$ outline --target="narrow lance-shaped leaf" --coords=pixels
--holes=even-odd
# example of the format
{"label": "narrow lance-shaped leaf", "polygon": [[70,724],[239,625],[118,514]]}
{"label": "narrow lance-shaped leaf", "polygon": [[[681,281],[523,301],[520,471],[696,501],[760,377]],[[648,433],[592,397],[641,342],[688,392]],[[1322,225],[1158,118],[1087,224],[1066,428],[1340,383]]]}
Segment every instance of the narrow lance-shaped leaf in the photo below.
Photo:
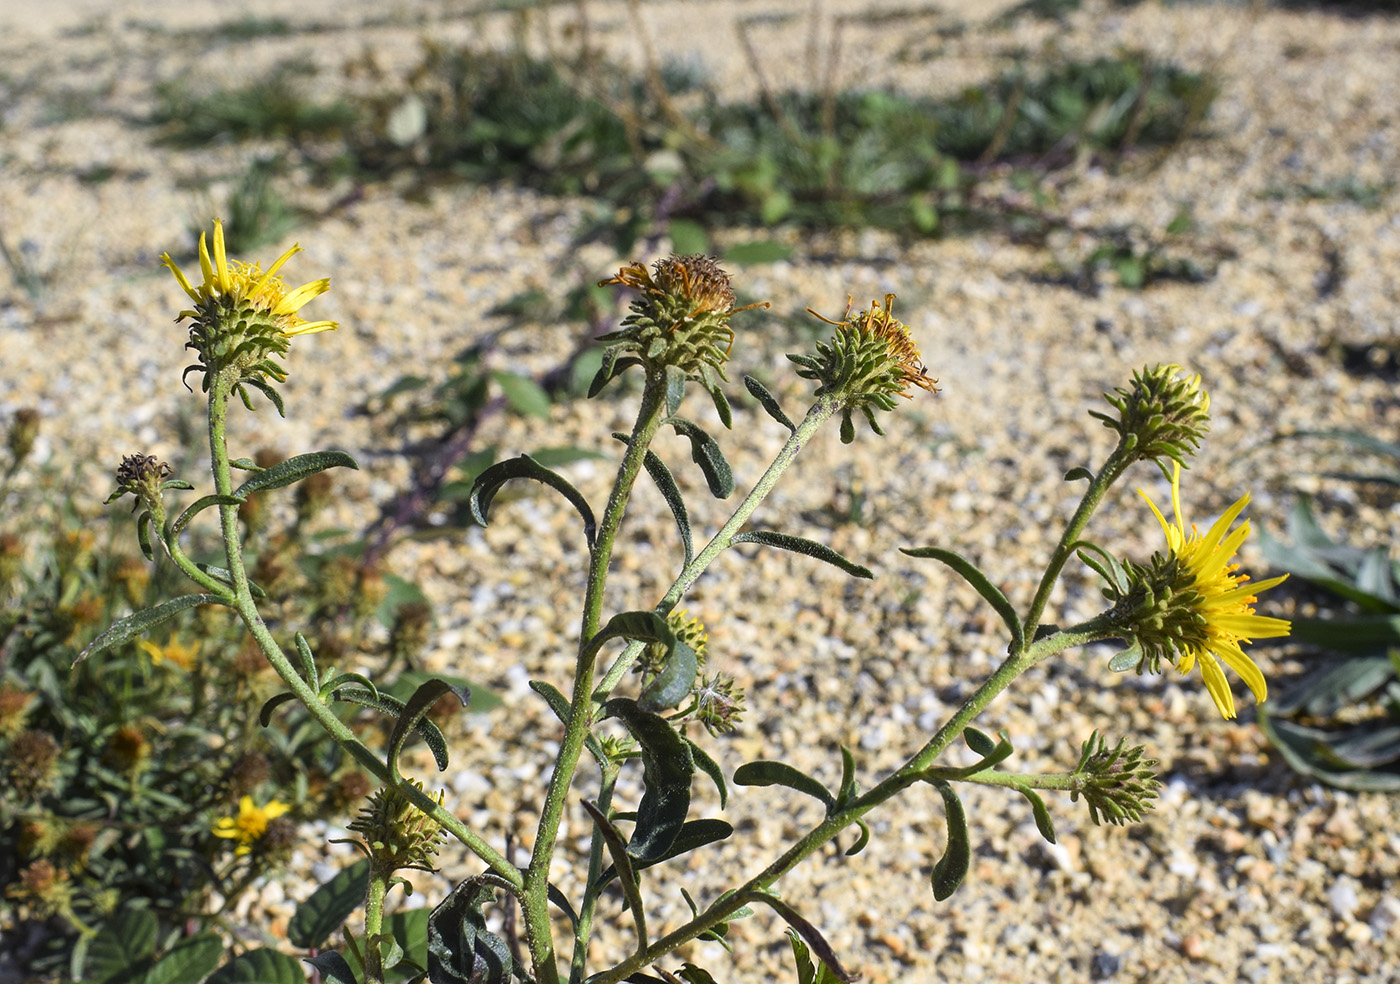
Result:
{"label": "narrow lance-shaped leaf", "polygon": [[829,546],[801,537],[765,530],[755,530],[737,534],[730,543],[752,543],[784,549],[817,559],[833,565],[853,576],[869,579],[874,577],[873,573],[867,568],[849,560]]}
{"label": "narrow lance-shaped leaf", "polygon": [[666,385],[664,397],[667,415],[673,415],[677,413],[683,399],[686,380],[685,371],[678,366],[668,364],[665,368],[665,377]]}
{"label": "narrow lance-shaped leaf", "polygon": [[710,777],[714,783],[719,793],[721,810],[727,805],[727,788],[721,767],[707,752],[694,742],[687,738],[685,742],[689,745],[696,766]]}
{"label": "narrow lance-shaped leaf", "polygon": [[[713,818],[686,821],[669,849],[660,857],[644,861],[639,859],[631,863],[631,870],[639,871],[728,838],[733,832],[733,826],[725,821]],[[596,885],[599,890],[618,875],[617,867],[610,867],[602,872]]]}
{"label": "narrow lance-shaped leaf", "polygon": [[581,652],[581,659],[592,660],[605,643],[612,639],[624,638],[647,642],[658,642],[671,646],[674,636],[664,618],[651,611],[630,611],[616,614],[586,643]]}
{"label": "narrow lance-shaped leaf", "polygon": [[1048,843],[1056,844],[1056,836],[1053,821],[1043,800],[1033,788],[1025,785],[1017,784],[1015,788],[1025,796],[1030,803],[1032,808],[1034,821],[1040,834]]}
{"label": "narrow lance-shaped leaf", "polygon": [[[357,703],[397,717],[403,715],[406,704],[386,694],[378,694],[369,690],[352,687],[341,687],[333,690],[332,695],[334,699]],[[449,762],[446,742],[438,726],[426,717],[420,717],[413,728],[421,736],[432,752],[439,770],[444,770]]]}
{"label": "narrow lance-shaped leaf", "polygon": [[201,497],[189,506],[170,524],[165,536],[168,541],[172,541],[178,537],[197,514],[210,507],[222,505],[239,507],[244,501],[242,497],[211,494]]}
{"label": "narrow lance-shaped leaf", "polygon": [[[398,777],[398,758],[411,730],[418,730],[418,726],[427,719],[427,714],[440,698],[450,693],[460,701],[462,707],[466,707],[470,700],[470,692],[468,688],[451,684],[439,678],[432,678],[419,685],[406,704],[391,733],[387,760],[392,776]],[[425,738],[432,748],[439,770],[444,770],[448,765],[445,742],[440,749],[434,746],[434,742]]]}
{"label": "narrow lance-shaped leaf", "polygon": [[950,567],[967,581],[1000,615],[1011,633],[1013,647],[1018,651],[1024,647],[1024,634],[1019,617],[1007,598],[977,567],[955,552],[935,547],[920,548],[900,548],[903,553],[912,557],[936,559]]}
{"label": "narrow lance-shaped leaf", "polygon": [[948,834],[947,846],[943,856],[934,867],[931,880],[935,899],[939,901],[946,900],[956,891],[965,877],[970,865],[970,846],[964,810],[960,799],[949,783],[941,780],[933,780],[933,784],[938,790],[944,801]]}
{"label": "narrow lance-shaped leaf", "polygon": [[311,957],[303,957],[303,961],[315,968],[319,973],[322,984],[357,984],[357,979],[349,964],[339,952],[332,950],[328,950]]}
{"label": "narrow lance-shaped leaf", "polygon": [[772,908],[802,939],[812,952],[841,982],[852,982],[860,977],[846,969],[822,934],[790,905],[778,897],[759,891],[741,892],[744,902],[760,902]]}
{"label": "narrow lance-shaped leaf", "polygon": [[644,770],[643,781],[645,791],[637,811],[637,817],[628,851],[635,859],[648,860],[659,858],[671,847],[686,819],[690,804],[691,784],[695,766],[689,745],[664,718],[641,709],[633,700],[614,698],[603,705],[604,716],[618,718],[641,746]]}
{"label": "narrow lance-shaped leaf", "polygon": [[[679,489],[669,469],[658,455],[649,449],[644,456],[643,463],[646,470],[660,491],[672,514],[681,537],[684,553],[683,566],[688,566],[693,558],[693,543],[687,508]],[[616,433],[612,436],[624,442],[629,441],[627,435]]]}
{"label": "narrow lance-shaped leaf", "polygon": [[233,497],[242,499],[251,493],[284,487],[331,467],[346,467],[358,471],[358,464],[352,456],[340,451],[317,451],[293,457],[254,474],[233,491]]}
{"label": "narrow lance-shaped leaf", "polygon": [[72,665],[76,666],[90,656],[119,645],[176,616],[187,609],[203,604],[224,604],[224,598],[211,594],[192,594],[179,597],[150,608],[132,614],[120,619],[90,642],[75,658]]}
{"label": "narrow lance-shaped leaf", "polygon": [[785,763],[768,760],[761,760],[743,764],[734,772],[733,781],[739,786],[768,786],[777,785],[792,789],[818,799],[826,806],[828,814],[835,809],[837,800],[821,782]]}
{"label": "narrow lance-shaped leaf", "polygon": [[710,492],[717,498],[726,498],[735,491],[732,470],[716,441],[693,422],[683,418],[672,416],[662,422],[673,427],[677,433],[687,438],[691,444],[692,458],[705,475]]}
{"label": "narrow lance-shaped leaf", "polygon": [[300,661],[303,678],[311,688],[315,689],[319,688],[319,679],[314,657],[307,641],[301,632],[297,632],[294,637],[296,650]]}
{"label": "narrow lance-shaped leaf", "polygon": [[490,504],[503,484],[511,479],[524,478],[543,483],[560,492],[576,509],[583,520],[586,540],[591,549],[596,531],[596,522],[589,503],[576,488],[559,474],[541,465],[528,455],[523,454],[515,458],[500,462],[484,470],[474,481],[469,494],[469,504],[473,516],[480,525],[486,526]]}
{"label": "narrow lance-shaped leaf", "polygon": [[648,942],[644,905],[626,842],[617,829],[595,805],[587,800],[583,800],[582,804],[597,828],[615,864],[610,869],[618,879],[629,908],[632,912],[640,946],[644,947]]}
{"label": "narrow lance-shaped leaf", "polygon": [[791,432],[795,433],[797,428],[793,422],[783,410],[771,392],[752,376],[746,375],[742,378],[748,390],[772,418],[787,428]]}
{"label": "narrow lance-shaped leaf", "polygon": [[[544,681],[531,680],[528,685],[546,701],[561,723],[567,725],[570,713],[570,704],[567,698],[556,688]],[[589,732],[584,737],[585,746],[601,766],[606,758],[603,748],[596,735]]]}

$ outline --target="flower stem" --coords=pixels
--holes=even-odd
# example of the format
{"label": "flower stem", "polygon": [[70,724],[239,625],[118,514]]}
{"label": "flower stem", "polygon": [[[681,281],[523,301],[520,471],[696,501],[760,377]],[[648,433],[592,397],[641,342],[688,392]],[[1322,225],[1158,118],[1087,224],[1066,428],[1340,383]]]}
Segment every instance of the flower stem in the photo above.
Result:
{"label": "flower stem", "polygon": [[[237,526],[237,508],[232,505],[218,505],[226,558],[233,583],[233,597],[228,604],[236,611],[275,671],[316,721],[355,760],[382,783],[397,790],[485,861],[493,871],[516,887],[523,883],[520,871],[422,789],[409,782],[392,776],[386,763],[376,755],[341,721],[303,678],[283,652],[260,615],[248,583]],[[225,426],[229,397],[236,379],[226,374],[215,375],[209,395],[209,429],[212,472],[217,493],[224,495],[232,494],[231,470],[225,440]]]}
{"label": "flower stem", "polygon": [[666,379],[662,373],[647,377],[633,430],[592,547],[580,629],[579,650],[569,716],[541,812],[536,838],[520,898],[532,963],[540,984],[556,984],[559,980],[547,906],[548,875],[566,799],[586,737],[593,722],[593,684],[596,655],[587,655],[587,644],[599,629],[609,563],[626,505],[643,466],[646,453],[662,422],[665,406]]}
{"label": "flower stem", "polygon": [[371,862],[365,906],[364,942],[364,966],[367,984],[383,984],[384,971],[382,951],[378,942],[382,931],[383,905],[392,871],[375,862]]}
{"label": "flower stem", "polygon": [[[655,608],[655,612],[663,617],[673,610],[683,596],[720,553],[731,545],[734,536],[771,491],[786,470],[824,422],[839,409],[839,403],[825,397],[814,404],[764,473],[724,525],[682,571]],[[635,661],[643,646],[635,642],[628,645],[608,670],[595,691],[595,699],[600,699],[612,690]]]}

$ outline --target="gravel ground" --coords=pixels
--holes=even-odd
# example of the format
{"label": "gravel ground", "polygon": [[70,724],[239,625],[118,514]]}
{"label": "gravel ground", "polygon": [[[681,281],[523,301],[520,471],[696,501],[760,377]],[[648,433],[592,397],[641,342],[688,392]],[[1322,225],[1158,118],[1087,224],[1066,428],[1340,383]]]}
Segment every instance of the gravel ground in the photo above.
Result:
{"label": "gravel ground", "polygon": [[[1131,223],[1161,230],[1186,202],[1221,263],[1209,282],[1080,294],[1036,276],[1086,247],[1072,231],[1036,248],[993,237],[910,242],[879,232],[810,235],[779,228],[792,260],[739,271],[738,285],[774,310],[737,316],[734,367],[769,378],[791,410],[804,396],[781,354],[807,342],[781,315],[894,293],[942,390],[890,416],[887,437],[819,435],[756,521],[820,539],[877,570],[871,583],[777,553],[722,557],[687,602],[710,627],[712,660],[749,687],[749,715],[715,753],[728,771],[752,757],[780,758],[836,781],[839,742],[854,747],[867,786],[911,752],[997,659],[998,623],[969,588],[898,546],[940,544],[972,557],[1021,605],[1074,503],[1059,476],[1107,451],[1107,432],[1085,412],[1137,367],[1171,360],[1201,374],[1213,397],[1214,433],[1183,489],[1192,516],[1210,517],[1247,490],[1255,523],[1277,532],[1297,490],[1317,489],[1310,458],[1270,453],[1269,439],[1294,428],[1354,428],[1395,439],[1400,422],[1393,366],[1362,372],[1336,355],[1338,341],[1385,353],[1400,305],[1400,217],[1385,190],[1376,205],[1289,193],[1298,187],[1389,186],[1400,167],[1400,18],[1208,4],[1090,5],[1063,24],[1023,20],[1007,32],[939,30],[961,20],[975,26],[1006,4],[968,3],[880,18],[854,1],[642,3],[637,31],[624,3],[587,3],[589,36],[622,63],[641,68],[644,48],[699,63],[736,98],[759,89],[732,29],[741,16],[791,14],[750,29],[774,87],[806,84],[839,22],[841,84],[897,84],[919,92],[951,92],[1004,68],[1022,51],[1091,56],[1133,46],[1224,79],[1202,133],[1159,165],[1112,175],[1086,160],[1055,177],[1056,208],[1077,226]],[[1333,791],[1294,776],[1263,741],[1242,687],[1240,722],[1221,722],[1197,677],[1114,678],[1098,650],[1039,668],[991,706],[981,725],[1010,732],[1018,771],[1068,769],[1094,727],[1147,744],[1166,782],[1157,810],[1135,827],[1093,827],[1080,805],[1052,799],[1060,845],[1043,844],[1021,799],[977,788],[967,793],[975,852],[970,879],[950,902],[935,903],[927,879],[944,843],[940,804],[930,789],[876,815],[872,845],[855,859],[823,852],[780,886],[868,981],[1400,981],[1400,838],[1395,799]],[[119,455],[138,449],[165,456],[198,402],[178,386],[184,334],[169,321],[182,299],[156,256],[192,248],[189,229],[217,208],[257,147],[241,144],[172,152],[141,124],[157,82],[185,75],[237,83],[291,57],[321,68],[317,85],[338,86],[344,62],[369,48],[387,72],[413,63],[421,38],[507,40],[513,20],[427,2],[248,4],[244,10],[317,28],[233,46],[209,42],[228,5],[154,0],[123,7],[73,0],[53,6],[0,4],[0,237],[45,284],[37,299],[0,278],[0,424],[21,406],[38,405],[46,418],[39,451],[104,497]],[[343,329],[294,342],[285,422],[266,412],[239,418],[232,439],[243,448],[348,448],[366,465],[345,483],[342,524],[363,526],[410,474],[399,444],[356,407],[406,372],[441,377],[455,352],[499,323],[483,312],[531,287],[556,296],[619,265],[608,248],[569,244],[587,204],[508,188],[442,187],[407,202],[395,186],[305,187],[290,194],[320,219],[302,226],[290,278],[332,275],[335,288],[307,311]],[[489,529],[397,546],[389,562],[424,585],[438,611],[434,660],[497,692],[505,706],[469,721],[446,779],[455,809],[499,845],[507,831],[528,849],[536,800],[559,729],[525,682],[540,677],[566,689],[583,566],[573,513],[546,494],[500,502]],[[741,789],[723,813],[739,834],[706,863],[677,873],[698,898],[761,866],[818,814],[775,789]],[[674,529],[659,498],[643,490],[628,516],[635,542],[617,560],[610,605],[644,608],[668,585],[677,565]],[[495,418],[483,438],[503,453],[569,444],[616,455],[607,433],[631,425],[621,398],[555,406],[550,421]],[[765,915],[733,926],[734,962],[711,943],[682,951],[724,981],[790,980],[778,925]],[[1161,534],[1128,486],[1107,504],[1091,532],[1111,548],[1142,559]],[[781,444],[783,431],[748,403],[724,443],[742,490]],[[1394,542],[1400,511],[1332,487],[1328,523],[1355,542]],[[276,927],[335,853],[312,830],[290,878],[251,900]],[[543,325],[494,351],[501,369],[543,371],[570,351],[573,329]],[[661,441],[705,530],[723,522],[676,438]],[[576,39],[580,7],[565,4],[530,23],[531,44]],[[1097,592],[1075,574],[1054,597],[1051,620],[1091,614]],[[594,504],[606,497],[609,464],[581,462],[567,471]],[[631,946],[631,923],[610,900],[599,952]],[[1253,652],[1274,680],[1299,669],[1291,654],[1259,647]],[[652,915],[658,930],[685,915],[673,890]],[[588,819],[574,810],[563,843],[584,847]],[[1129,477],[1162,501],[1165,485],[1147,469]],[[715,235],[722,246],[754,235],[734,229]]]}

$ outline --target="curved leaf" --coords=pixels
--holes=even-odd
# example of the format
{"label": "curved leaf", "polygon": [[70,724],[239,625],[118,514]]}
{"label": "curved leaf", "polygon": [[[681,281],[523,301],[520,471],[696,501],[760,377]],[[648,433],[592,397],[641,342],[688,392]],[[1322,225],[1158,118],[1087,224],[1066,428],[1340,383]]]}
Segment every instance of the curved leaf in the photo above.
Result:
{"label": "curved leaf", "polygon": [[764,530],[755,530],[737,534],[730,543],[748,542],[788,550],[829,563],[854,576],[873,580],[874,575],[869,569],[849,560],[829,546],[801,537]]}
{"label": "curved leaf", "polygon": [[427,949],[428,953],[428,980],[435,984],[507,984],[517,969],[506,943],[498,936],[488,930],[482,908],[495,899],[495,887],[476,878],[471,878],[459,884],[429,917]]}
{"label": "curved leaf", "polygon": [[690,804],[691,786],[695,765],[690,746],[664,718],[641,709],[633,700],[615,697],[603,705],[603,717],[617,717],[637,741],[642,749],[644,794],[638,807],[636,821],[628,851],[634,858],[644,861],[658,859],[672,846],[686,819]]}
{"label": "curved leaf", "polygon": [[619,831],[595,805],[587,800],[583,800],[582,805],[593,821],[615,863],[609,870],[620,882],[628,907],[632,911],[640,946],[644,947],[649,939],[646,927],[645,910],[636,876],[626,842]]}
{"label": "curved leaf", "polygon": [[[559,690],[547,682],[532,679],[529,683],[530,688],[543,697],[561,723],[567,725],[571,709],[570,702]],[[588,731],[584,737],[585,746],[600,765],[606,760],[606,755],[596,735]]]}
{"label": "curved leaf", "polygon": [[303,959],[319,972],[322,984],[358,984],[355,974],[350,965],[338,951],[328,950]]}
{"label": "curved leaf", "polygon": [[303,678],[312,689],[319,689],[319,677],[313,654],[306,639],[300,631],[294,635],[295,646],[301,666]]}
{"label": "curved leaf", "polygon": [[153,517],[148,509],[142,512],[136,522],[138,544],[144,557],[149,561],[154,561],[155,557],[151,540],[151,529],[153,525]]}
{"label": "curved leaf", "polygon": [[[396,717],[403,715],[406,707],[405,703],[389,695],[352,687],[341,687],[332,691],[331,698],[356,703],[376,709]],[[431,750],[440,771],[446,768],[448,755],[446,742],[438,726],[426,717],[420,717],[413,728],[424,740]]]}
{"label": "curved leaf", "polygon": [[645,711],[658,712],[676,707],[692,692],[698,668],[697,654],[691,646],[677,638],[673,638],[669,653],[660,672],[640,693],[637,700],[638,706]]}
{"label": "curved leaf", "polygon": [[629,611],[616,614],[586,643],[581,652],[581,658],[587,660],[594,658],[604,643],[612,639],[623,638],[646,642],[659,642],[671,647],[675,637],[663,617],[651,611]]}
{"label": "curved leaf", "polygon": [[920,548],[900,548],[901,552],[911,557],[936,559],[950,567],[973,587],[999,614],[1011,633],[1013,647],[1018,650],[1024,647],[1024,635],[1020,620],[1010,602],[1000,590],[990,582],[980,569],[955,552],[935,547]]}
{"label": "curved leaf", "polygon": [[721,767],[705,750],[686,737],[686,742],[690,747],[693,758],[697,767],[711,778],[719,793],[721,810],[727,806],[727,787]]}
{"label": "curved leaf", "polygon": [[960,799],[949,783],[941,780],[933,780],[934,784],[944,801],[948,832],[948,839],[945,853],[934,867],[931,879],[935,900],[944,901],[955,892],[965,877],[970,865],[970,847],[964,810]]}
{"label": "curved leaf", "polygon": [[224,496],[216,494],[211,494],[201,497],[189,506],[170,524],[166,534],[166,539],[172,541],[178,537],[188,524],[197,514],[210,507],[218,505],[241,506],[245,500],[237,496]]}
{"label": "curved leaf", "polygon": [[364,903],[368,886],[370,860],[363,858],[339,872],[328,881],[317,888],[297,909],[287,927],[287,938],[293,945],[303,948],[320,947],[331,934],[341,928],[355,909]]}
{"label": "curved leaf", "polygon": [[317,451],[293,457],[254,474],[233,491],[233,497],[242,499],[251,493],[284,487],[331,467],[346,467],[358,471],[358,464],[352,456],[342,451]]}
{"label": "curved leaf", "polygon": [[[398,777],[398,758],[411,730],[419,731],[432,749],[440,772],[447,767],[448,759],[445,741],[437,742],[419,727],[425,723],[432,723],[427,720],[428,713],[440,698],[450,693],[458,699],[464,708],[470,702],[470,689],[452,684],[439,678],[432,678],[419,685],[407,702],[395,725],[390,737],[387,761],[392,776]],[[433,731],[437,732],[436,739],[441,740],[441,732],[434,726]]]}
{"label": "curved leaf", "polygon": [[138,978],[154,952],[158,930],[157,917],[147,909],[127,907],[113,914],[90,942],[83,965],[82,979],[95,984],[124,984]]}
{"label": "curved leaf", "polygon": [[842,779],[836,798],[836,807],[841,809],[858,795],[860,786],[856,778],[856,768],[853,754],[847,745],[842,744],[840,748],[842,759]]}
{"label": "curved leaf", "polygon": [[592,547],[596,531],[596,522],[589,503],[574,486],[557,473],[541,465],[528,455],[522,454],[515,458],[500,462],[484,470],[473,483],[469,495],[469,505],[473,516],[482,527],[487,525],[486,517],[492,501],[502,485],[511,479],[525,478],[540,482],[558,491],[576,508],[584,522],[584,533],[588,546]]}
{"label": "curved leaf", "polygon": [[745,374],[743,381],[750,394],[754,396],[766,412],[775,420],[784,426],[791,432],[795,433],[797,428],[791,419],[785,413],[772,393],[755,378]]}
{"label": "curved leaf", "polygon": [[[727,838],[733,834],[733,826],[724,820],[711,818],[686,821],[669,849],[660,857],[646,861],[636,860],[631,865],[632,871],[639,871]],[[595,888],[601,889],[617,876],[617,867],[608,867],[600,876]]]}
{"label": "curved leaf", "polygon": [[[688,566],[693,558],[693,545],[687,507],[671,473],[660,457],[649,449],[644,456],[643,463],[646,470],[658,488],[671,511],[681,537],[684,553],[683,566]],[[629,440],[626,434],[614,433],[614,437],[624,442]]]}
{"label": "curved leaf", "polygon": [[1048,843],[1056,844],[1056,836],[1053,821],[1043,800],[1035,790],[1029,786],[1017,784],[1014,787],[1025,796],[1030,803],[1032,808],[1034,821],[1040,834]]}
{"label": "curved leaf", "polygon": [[224,598],[211,594],[190,594],[173,599],[148,609],[137,612],[120,619],[90,642],[75,658],[72,665],[76,666],[90,656],[121,644],[176,616],[187,609],[203,604],[224,604]]}
{"label": "curved leaf", "polygon": [[711,494],[717,498],[726,498],[735,491],[732,470],[716,441],[693,422],[684,418],[672,416],[665,419],[662,423],[671,425],[676,432],[690,440],[692,458],[704,474]]}
{"label": "curved leaf", "polygon": [[262,706],[259,713],[259,722],[262,727],[266,727],[270,724],[273,712],[281,705],[297,699],[295,694],[288,692],[282,692],[268,699]]}
{"label": "curved leaf", "polygon": [[737,785],[750,786],[783,786],[816,798],[825,805],[829,814],[836,806],[836,797],[818,780],[785,763],[768,760],[759,760],[742,765],[734,773],[733,780]]}
{"label": "curved leaf", "polygon": [[871,837],[871,831],[868,825],[862,819],[857,819],[856,823],[860,830],[860,834],[855,842],[843,853],[847,856],[855,856],[865,849],[868,844]]}
{"label": "curved leaf", "polygon": [[813,924],[797,913],[795,909],[780,898],[760,891],[741,892],[744,902],[760,902],[770,907],[801,937],[803,941],[832,974],[844,982],[852,982],[858,979],[859,975],[846,970],[832,948]]}

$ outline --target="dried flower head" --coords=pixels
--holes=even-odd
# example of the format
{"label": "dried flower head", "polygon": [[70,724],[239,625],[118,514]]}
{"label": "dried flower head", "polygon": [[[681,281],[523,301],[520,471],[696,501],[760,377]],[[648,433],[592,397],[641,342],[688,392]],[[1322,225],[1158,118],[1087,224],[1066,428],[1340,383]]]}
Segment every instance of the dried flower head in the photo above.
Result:
{"label": "dried flower head", "polygon": [[649,374],[662,373],[669,365],[711,390],[724,377],[722,367],[728,358],[735,335],[728,322],[733,313],[767,305],[766,301],[735,308],[735,295],[728,275],[712,257],[697,254],[671,257],[655,262],[652,274],[638,261],[623,267],[615,276],[599,282],[599,286],[623,285],[639,292],[630,305],[631,311],[618,330],[599,337],[600,341],[611,343],[592,391],[596,393],[613,375],[631,365],[643,365]]}
{"label": "dried flower head", "polygon": [[[374,862],[387,870],[411,868],[431,871],[433,859],[445,835],[437,821],[427,815],[398,790],[385,787],[374,792],[368,804],[347,827],[364,837],[362,847]],[[437,803],[442,804],[444,794],[440,791],[437,796]],[[422,784],[414,780],[413,785],[422,790]]]}
{"label": "dried flower head", "polygon": [[1291,627],[1289,621],[1255,614],[1257,594],[1284,581],[1286,575],[1251,584],[1232,559],[1250,531],[1247,519],[1232,531],[1230,527],[1250,501],[1248,495],[1238,499],[1203,535],[1183,521],[1179,492],[1180,463],[1173,462],[1171,492],[1174,521],[1170,523],[1148,498],[1148,503],[1167,537],[1167,551],[1155,554],[1148,565],[1124,564],[1130,588],[1118,598],[1116,609],[1135,647],[1129,653],[1137,656],[1136,670],[1158,672],[1163,659],[1173,663],[1184,676],[1199,661],[1204,682],[1223,718],[1236,717],[1235,700],[1221,666],[1222,661],[1240,675],[1261,703],[1268,695],[1264,676],[1240,645],[1255,639],[1287,636]]}
{"label": "dried flower head", "polygon": [[170,269],[195,306],[180,313],[175,320],[192,319],[188,346],[198,354],[199,363],[184,370],[204,372],[204,388],[207,392],[212,374],[232,372],[238,384],[248,383],[270,394],[268,380],[284,382],[286,371],[273,359],[285,358],[291,337],[330,330],[339,326],[333,321],[306,321],[298,314],[303,306],[330,288],[326,277],[289,290],[277,274],[285,263],[301,249],[297,244],[285,252],[264,272],[259,264],[228,260],[221,220],[213,219],[212,255],[204,232],[200,232],[199,251],[202,282],[193,285],[168,253],[162,255],[162,264]]}
{"label": "dried flower head", "polygon": [[132,509],[142,507],[156,515],[163,515],[163,491],[168,488],[190,488],[189,483],[169,481],[171,467],[154,456],[137,453],[123,457],[115,475],[117,489],[109,495],[104,503],[111,503],[127,493],[132,494],[137,500]]}
{"label": "dried flower head", "polygon": [[24,730],[14,735],[5,751],[3,761],[3,777],[11,792],[20,800],[26,800],[46,790],[54,779],[60,750],[58,742],[48,732],[39,730]]}
{"label": "dried flower head", "polygon": [[286,814],[291,807],[274,799],[263,806],[256,806],[250,794],[240,797],[237,816],[219,818],[211,828],[214,835],[221,838],[236,840],[238,844],[234,854],[241,856],[249,854],[265,835],[271,821]]}
{"label": "dried flower head", "polygon": [[745,694],[733,678],[722,674],[717,674],[712,677],[702,677],[692,694],[695,701],[695,717],[713,737],[734,730],[740,720],[745,709]]}
{"label": "dried flower head", "polygon": [[841,438],[846,444],[854,440],[853,411],[862,411],[874,433],[883,434],[874,414],[875,409],[892,411],[896,405],[895,397],[911,398],[910,386],[937,393],[936,379],[929,377],[908,327],[893,316],[892,307],[896,295],[886,294],[883,307],[877,300],[867,309],[852,317],[853,298],[848,298],[848,306],[842,320],[833,322],[809,308],[808,312],[836,328],[829,341],[816,345],[817,355],[789,355],[800,376],[818,381],[816,396],[835,398],[842,412]]}
{"label": "dried flower head", "polygon": [[1164,364],[1134,372],[1131,388],[1117,388],[1114,395],[1105,394],[1105,399],[1117,412],[1116,416],[1092,410],[1090,414],[1118,433],[1120,446],[1136,460],[1153,460],[1163,464],[1169,459],[1183,465],[1196,451],[1209,428],[1209,394],[1200,388],[1200,375],[1183,375],[1184,370],[1176,364]]}
{"label": "dried flower head", "polygon": [[22,731],[34,696],[32,692],[23,691],[7,683],[0,686],[0,742],[6,742]]}

